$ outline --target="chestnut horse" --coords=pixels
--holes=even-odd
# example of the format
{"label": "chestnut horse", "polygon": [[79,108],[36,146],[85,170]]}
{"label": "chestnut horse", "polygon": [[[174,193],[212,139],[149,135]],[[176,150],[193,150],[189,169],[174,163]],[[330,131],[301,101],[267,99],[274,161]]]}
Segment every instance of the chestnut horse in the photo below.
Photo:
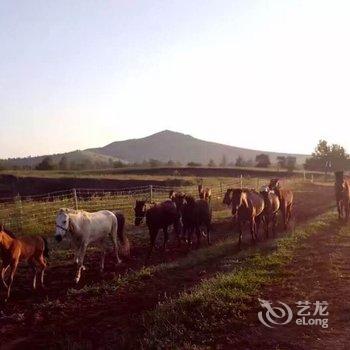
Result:
{"label": "chestnut horse", "polygon": [[168,237],[168,230],[169,226],[173,225],[175,231],[178,239],[178,243],[180,244],[180,216],[175,203],[169,199],[161,203],[155,204],[149,208],[147,208],[146,200],[137,200],[135,206],[134,210],[135,214],[135,226],[139,226],[145,217],[146,219],[146,224],[149,230],[150,240],[150,247],[145,261],[145,265],[148,265],[151,255],[155,245],[157,236],[160,229],[162,229],[164,234],[164,238],[163,249],[165,253]]}
{"label": "chestnut horse", "polygon": [[289,221],[290,221],[291,217],[294,198],[293,192],[291,190],[282,188],[280,182],[278,178],[275,178],[270,180],[269,189],[275,192],[279,199],[280,203],[280,210],[281,210],[284,227],[285,230],[287,230]]}
{"label": "chestnut horse", "polygon": [[244,189],[228,189],[225,195],[223,202],[225,204],[231,206],[233,216],[237,217],[238,230],[239,234],[239,239],[238,246],[240,249],[242,238],[243,228],[243,224],[248,221],[249,222],[252,241],[254,243],[256,241],[260,222],[261,218],[265,205],[264,200],[261,195],[256,192],[252,190]]}
{"label": "chestnut horse", "polygon": [[339,219],[345,218],[346,222],[347,221],[349,217],[350,205],[350,179],[344,179],[344,175],[343,171],[337,171],[339,172],[335,172],[335,194]]}
{"label": "chestnut horse", "polygon": [[273,237],[275,237],[276,230],[277,216],[277,212],[279,211],[280,207],[280,201],[276,193],[275,192],[270,190],[268,186],[264,186],[260,189],[260,193],[264,199],[265,205],[265,206],[264,210],[262,214],[265,227],[265,234],[267,239],[269,235],[269,223],[272,222],[272,227]]}
{"label": "chestnut horse", "polygon": [[[36,289],[36,285],[37,273],[40,272],[41,276],[40,280],[41,282],[41,286],[44,287],[44,272],[46,268],[46,262],[45,258],[47,258],[49,251],[46,239],[40,236],[24,236],[17,239],[12,232],[1,227],[0,232],[0,254],[2,261],[1,274],[2,282],[7,290],[7,300],[10,296],[12,283],[19,263],[21,261],[27,261],[34,272],[33,283],[33,289]],[[8,268],[10,268],[10,276],[8,285],[5,280],[5,275]]]}
{"label": "chestnut horse", "polygon": [[197,248],[200,244],[200,238],[201,234],[200,230],[203,225],[206,229],[206,234],[208,244],[211,245],[211,239],[210,235],[211,227],[212,212],[209,204],[207,200],[202,199],[196,200],[192,195],[185,195],[185,203],[182,208],[183,233],[187,235],[187,241],[189,245],[191,245],[193,232],[195,232],[197,237]]}

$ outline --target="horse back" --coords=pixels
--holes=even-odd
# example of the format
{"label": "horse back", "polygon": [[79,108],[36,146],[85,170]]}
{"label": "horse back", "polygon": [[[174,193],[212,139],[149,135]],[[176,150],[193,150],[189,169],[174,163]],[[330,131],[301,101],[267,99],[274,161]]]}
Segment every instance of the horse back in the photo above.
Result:
{"label": "horse back", "polygon": [[254,216],[256,216],[260,215],[263,211],[265,206],[265,202],[263,197],[259,194],[256,192],[249,191],[247,194],[247,198],[250,204],[252,211],[252,215],[255,214]]}
{"label": "horse back", "polygon": [[44,239],[40,236],[23,236],[13,241],[15,242],[14,243],[14,251],[16,251],[16,253],[20,254],[20,259],[24,259],[25,260],[30,258],[34,256],[37,257],[41,256],[44,253],[45,249],[45,243]]}

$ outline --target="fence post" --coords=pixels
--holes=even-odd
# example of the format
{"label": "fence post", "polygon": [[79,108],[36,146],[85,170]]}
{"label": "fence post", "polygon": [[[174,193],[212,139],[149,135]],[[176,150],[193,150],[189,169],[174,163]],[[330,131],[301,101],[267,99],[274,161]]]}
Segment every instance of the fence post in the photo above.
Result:
{"label": "fence post", "polygon": [[149,187],[150,191],[150,201],[152,204],[153,200],[153,185],[150,185],[150,189]]}
{"label": "fence post", "polygon": [[77,210],[78,210],[78,199],[76,190],[75,187],[72,191],[73,193],[74,209]]}
{"label": "fence post", "polygon": [[243,176],[241,173],[240,178],[240,187],[242,190],[243,186]]}
{"label": "fence post", "polygon": [[313,184],[314,180],[314,176],[315,175],[311,174],[311,181]]}
{"label": "fence post", "polygon": [[15,198],[16,219],[16,222],[17,230],[22,231],[23,222],[22,221],[23,214],[21,197],[18,192],[18,194]]}
{"label": "fence post", "polygon": [[222,182],[220,182],[220,194],[222,198],[223,196],[223,189]]}
{"label": "fence post", "polygon": [[260,183],[259,178],[257,178],[256,183],[256,190],[259,191],[259,185]]}

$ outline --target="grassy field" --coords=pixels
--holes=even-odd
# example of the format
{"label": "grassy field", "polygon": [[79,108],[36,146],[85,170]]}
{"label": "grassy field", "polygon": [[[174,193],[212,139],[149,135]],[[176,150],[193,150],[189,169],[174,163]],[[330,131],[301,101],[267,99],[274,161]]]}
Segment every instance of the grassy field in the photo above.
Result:
{"label": "grassy field", "polygon": [[21,345],[30,344],[35,346],[61,349],[128,348],[185,348],[200,349],[230,342],[231,330],[238,331],[250,326],[252,321],[246,314],[256,307],[256,299],[263,287],[280,282],[284,275],[283,268],[288,265],[298,249],[309,236],[317,235],[336,226],[334,210],[333,189],[329,184],[315,184],[298,181],[291,181],[284,184],[294,190],[296,201],[293,223],[287,235],[279,231],[279,238],[266,240],[261,237],[256,246],[251,246],[248,234],[244,234],[242,250],[238,251],[230,217],[230,211],[222,205],[218,197],[214,202],[213,246],[208,247],[205,243],[197,251],[184,245],[178,248],[174,242],[170,242],[169,250],[165,255],[157,251],[152,259],[153,265],[145,269],[143,263],[148,244],[148,235],[145,227],[135,228],[131,226],[131,216],[128,223],[127,232],[132,244],[131,259],[116,267],[112,255],[107,256],[105,272],[101,275],[98,271],[99,254],[93,246],[88,252],[85,271],[81,282],[77,287],[73,282],[74,268],[71,263],[72,255],[69,244],[55,245],[50,238],[51,248],[50,267],[47,273],[47,289],[36,293],[31,291],[26,268],[21,268],[14,285],[13,297],[4,308],[4,312],[23,316],[21,323],[7,324],[0,335],[0,341],[6,338],[10,345],[21,334]]}

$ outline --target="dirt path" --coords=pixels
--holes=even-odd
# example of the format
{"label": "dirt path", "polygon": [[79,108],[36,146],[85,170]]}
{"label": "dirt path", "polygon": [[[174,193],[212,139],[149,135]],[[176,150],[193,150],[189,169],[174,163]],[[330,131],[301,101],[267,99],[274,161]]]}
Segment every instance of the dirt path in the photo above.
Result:
{"label": "dirt path", "polygon": [[[204,264],[190,264],[163,270],[159,269],[150,274],[137,275],[141,268],[146,246],[136,246],[133,250],[133,260],[116,269],[111,259],[107,260],[107,271],[101,278],[96,262],[98,255],[94,254],[90,255],[88,262],[89,269],[84,276],[81,292],[69,292],[73,286],[71,279],[73,272],[68,262],[53,263],[48,275],[48,290],[41,293],[33,294],[28,287],[28,278],[23,272],[16,280],[13,297],[5,310],[24,315],[24,319],[17,322],[4,322],[0,324],[0,344],[7,348],[22,348],[26,345],[35,345],[39,348],[55,347],[60,348],[67,348],[79,345],[80,348],[95,348],[103,345],[107,338],[108,343],[125,347],[131,337],[135,337],[143,334],[142,321],[139,317],[142,312],[153,309],[162,301],[170,297],[175,297],[183,291],[191,288],[205,278],[213,276],[218,271],[218,262],[213,259]],[[330,187],[311,185],[297,193],[297,203],[295,213],[296,221],[300,223],[327,210],[332,205],[333,191]],[[216,243],[229,237],[231,229],[228,219],[216,224],[213,238]],[[177,261],[184,256],[192,256],[187,248],[176,249],[172,248],[168,256],[168,261]],[[122,285],[118,284],[116,290],[110,289],[119,275],[127,278],[136,272],[137,278]],[[155,257],[155,264],[163,260],[159,257]],[[236,249],[232,246],[232,257],[236,254]],[[246,245],[249,240],[249,234],[245,235]],[[96,288],[86,288],[87,284],[96,286]],[[306,204],[305,197],[313,199]]]}
{"label": "dirt path", "polygon": [[[261,292],[260,298],[274,302],[281,301],[287,304],[292,308],[294,315],[293,321],[285,325],[278,325],[271,329],[261,324],[258,320],[258,312],[262,310],[257,301],[250,309],[248,317],[251,323],[249,327],[233,334],[230,338],[236,340],[223,346],[247,349],[327,349],[344,350],[350,348],[350,259],[350,225],[345,226],[336,222],[332,230],[315,235],[306,240],[297,253],[293,260],[283,271],[286,276],[280,284],[270,286]],[[327,309],[328,328],[312,325],[296,325],[294,321],[298,309],[295,304],[298,301],[326,301],[329,305]],[[314,312],[314,304],[310,310]]]}

